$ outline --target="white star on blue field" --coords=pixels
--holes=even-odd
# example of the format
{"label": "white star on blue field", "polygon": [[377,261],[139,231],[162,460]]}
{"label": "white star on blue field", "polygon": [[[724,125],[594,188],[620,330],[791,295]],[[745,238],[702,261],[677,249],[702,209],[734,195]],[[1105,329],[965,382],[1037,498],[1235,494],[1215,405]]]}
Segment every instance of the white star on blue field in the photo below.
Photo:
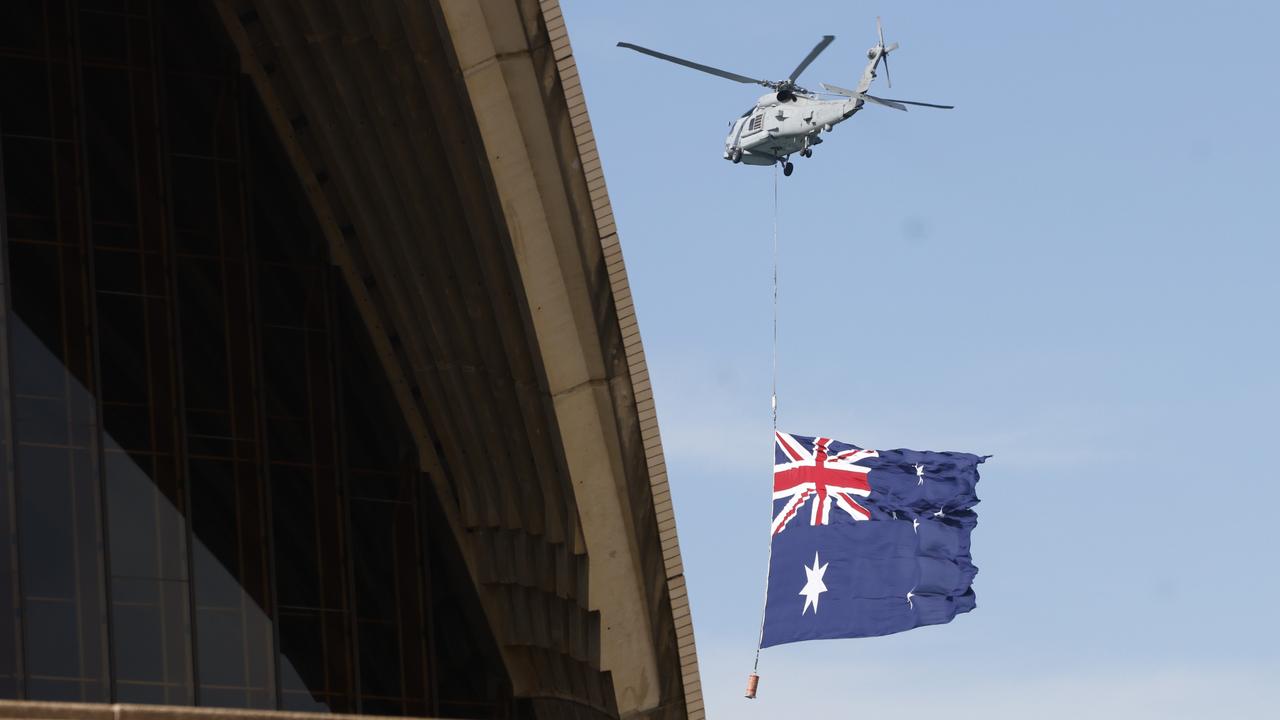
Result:
{"label": "white star on blue field", "polygon": [[807,581],[798,594],[805,598],[802,614],[806,613],[812,606],[815,615],[817,614],[820,595],[828,590],[823,580],[828,564],[819,565],[818,553],[815,552],[813,567],[804,567]]}
{"label": "white star on blue field", "polygon": [[[624,253],[659,414],[709,718],[747,719],[857,708],[859,716],[897,717],[910,707],[956,720],[1172,720],[1272,716],[1280,696],[1280,615],[1269,609],[1280,592],[1273,508],[1280,507],[1280,467],[1272,458],[1280,399],[1280,167],[1279,4],[1256,2],[847,2],[562,0]],[[762,651],[758,700],[741,697],[759,636],[769,539],[772,444],[770,415],[773,170],[722,160],[727,128],[763,91],[615,47],[622,40],[755,77],[784,78],[824,34],[837,37],[798,82],[855,86],[880,15],[892,43],[892,90],[878,78],[873,92],[883,97],[956,105],[956,110],[867,108],[833,130],[779,185],[779,424],[790,432],[836,437],[862,446],[994,454],[983,466],[972,545],[977,609],[945,624],[878,638],[795,643]],[[796,612],[827,619],[839,590],[834,567],[820,583],[835,589],[794,596],[810,579],[795,562],[788,592]]]}

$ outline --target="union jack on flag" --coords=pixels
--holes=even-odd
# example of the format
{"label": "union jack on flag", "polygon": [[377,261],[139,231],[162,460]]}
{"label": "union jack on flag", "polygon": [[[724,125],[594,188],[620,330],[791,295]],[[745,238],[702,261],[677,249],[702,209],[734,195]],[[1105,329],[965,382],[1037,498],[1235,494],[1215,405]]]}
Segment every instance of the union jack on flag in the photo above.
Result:
{"label": "union jack on flag", "polygon": [[[871,520],[871,513],[854,498],[870,496],[871,489],[867,479],[870,468],[858,465],[857,461],[879,455],[877,451],[852,448],[832,453],[832,439],[823,437],[808,438],[775,431],[775,460],[773,494],[776,508],[772,524],[772,535],[777,536],[808,504],[810,525],[829,525],[832,505],[846,513],[855,521]],[[778,500],[786,500],[780,507],[776,506]]]}

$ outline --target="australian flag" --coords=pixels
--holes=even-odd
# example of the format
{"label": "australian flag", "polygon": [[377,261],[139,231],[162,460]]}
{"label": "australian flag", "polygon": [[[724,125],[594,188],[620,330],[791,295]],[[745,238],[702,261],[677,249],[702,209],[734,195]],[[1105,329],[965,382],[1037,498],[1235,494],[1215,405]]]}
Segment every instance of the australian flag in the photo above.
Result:
{"label": "australian flag", "polygon": [[776,432],[775,436],[774,505],[767,597],[761,647],[812,639],[864,637],[890,634],[925,625],[945,623],[976,606],[972,583],[977,571],[970,554],[970,535],[976,524],[978,465],[986,458],[968,453],[865,449],[824,437],[812,437]]}

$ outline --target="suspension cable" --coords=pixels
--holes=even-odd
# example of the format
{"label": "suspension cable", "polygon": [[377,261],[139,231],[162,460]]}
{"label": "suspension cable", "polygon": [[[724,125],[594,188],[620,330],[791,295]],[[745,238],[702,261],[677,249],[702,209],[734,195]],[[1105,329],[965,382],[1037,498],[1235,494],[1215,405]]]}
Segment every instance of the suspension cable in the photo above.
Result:
{"label": "suspension cable", "polygon": [[[778,426],[777,374],[778,336],[778,232],[779,198],[778,164],[774,164],[773,177],[773,227],[772,268],[772,350],[771,403],[772,427],[775,438]],[[765,623],[765,611],[767,607],[768,574],[766,569],[766,579],[765,598],[761,611],[760,630],[752,673],[749,677],[747,697],[754,698],[758,677],[757,673]],[[774,463],[772,452],[775,440],[771,437],[770,448],[770,468]],[[772,539],[771,535],[768,557],[771,562]],[[772,503],[770,503],[770,528],[772,525]]]}

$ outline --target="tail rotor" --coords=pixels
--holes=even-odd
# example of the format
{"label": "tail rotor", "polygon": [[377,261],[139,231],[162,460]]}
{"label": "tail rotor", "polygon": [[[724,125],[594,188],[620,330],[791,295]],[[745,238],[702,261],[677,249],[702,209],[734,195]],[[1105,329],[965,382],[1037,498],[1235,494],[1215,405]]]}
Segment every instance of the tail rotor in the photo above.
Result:
{"label": "tail rotor", "polygon": [[878,15],[876,19],[878,38],[878,45],[870,52],[876,57],[876,69],[883,63],[887,87],[892,88],[891,78],[889,70],[888,57],[889,53],[895,50],[899,47],[899,43],[895,42],[886,46],[881,18]]}

